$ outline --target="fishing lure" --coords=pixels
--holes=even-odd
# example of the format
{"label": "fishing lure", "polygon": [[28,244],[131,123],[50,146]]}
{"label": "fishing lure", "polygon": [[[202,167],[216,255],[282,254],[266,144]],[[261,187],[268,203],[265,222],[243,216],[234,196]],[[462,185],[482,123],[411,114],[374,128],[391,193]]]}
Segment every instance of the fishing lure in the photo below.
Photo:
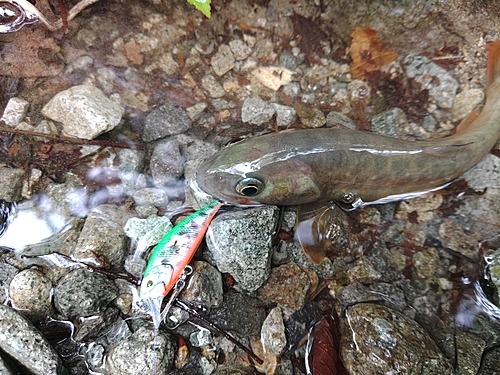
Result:
{"label": "fishing lure", "polygon": [[4,234],[15,215],[17,206],[15,202],[8,202],[4,200],[0,199],[0,237]]}
{"label": "fishing lure", "polygon": [[[189,265],[205,234],[212,219],[223,204],[215,201],[195,212],[179,223],[162,238],[152,252],[142,279],[139,296],[141,300],[146,304],[153,319],[155,329],[157,329],[167,313],[175,299],[184,286],[185,279],[192,271]],[[161,303],[171,290],[172,293],[166,306],[161,312]]]}

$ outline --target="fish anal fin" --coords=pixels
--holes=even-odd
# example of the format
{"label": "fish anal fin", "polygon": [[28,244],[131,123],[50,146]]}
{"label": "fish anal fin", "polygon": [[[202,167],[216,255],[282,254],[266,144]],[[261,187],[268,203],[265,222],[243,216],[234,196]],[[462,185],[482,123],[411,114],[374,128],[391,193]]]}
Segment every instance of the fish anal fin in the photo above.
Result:
{"label": "fish anal fin", "polygon": [[335,205],[331,205],[326,202],[320,202],[297,207],[297,223],[295,233],[295,237],[301,245],[305,253],[314,263],[319,264],[326,256],[332,247],[342,227],[342,216],[346,214]]}

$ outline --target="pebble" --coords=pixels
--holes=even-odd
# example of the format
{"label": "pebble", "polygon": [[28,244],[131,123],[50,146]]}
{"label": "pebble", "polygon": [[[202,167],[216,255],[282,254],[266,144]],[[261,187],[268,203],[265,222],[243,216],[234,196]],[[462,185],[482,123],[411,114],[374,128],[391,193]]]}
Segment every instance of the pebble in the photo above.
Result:
{"label": "pebble", "polygon": [[169,136],[182,133],[189,129],[192,125],[191,120],[184,109],[179,107],[173,102],[167,102],[149,113],[146,117],[144,123],[144,129],[142,135],[142,141],[149,142]]}
{"label": "pebble", "polygon": [[297,67],[298,63],[297,61],[297,57],[293,55],[290,51],[285,50],[280,54],[279,59],[281,65],[285,68],[289,70],[294,71]]}
{"label": "pebble", "polygon": [[29,106],[29,102],[20,98],[14,97],[9,100],[2,116],[0,119],[0,121],[4,121],[6,125],[11,126],[16,126],[21,123],[24,119],[28,110]]}
{"label": "pebble", "polygon": [[440,351],[435,343],[420,325],[400,312],[384,306],[366,303],[359,303],[345,310],[344,332],[341,336],[341,351],[342,361],[350,375],[379,373],[388,374],[392,373],[419,374],[453,374],[453,367]]}
{"label": "pebble", "polygon": [[211,74],[208,74],[204,76],[203,75],[201,83],[203,88],[208,91],[210,97],[215,98],[220,98],[222,97],[227,93],[219,82],[218,79]]}
{"label": "pebble", "polygon": [[484,94],[483,90],[479,89],[468,89],[464,90],[456,95],[453,105],[452,110],[453,121],[457,121],[463,119],[475,109],[484,99]]}
{"label": "pebble", "polygon": [[266,206],[261,208],[253,208],[240,211],[233,211],[220,214],[212,221],[207,233],[207,245],[214,264],[221,273],[231,273],[241,290],[252,292],[258,289],[265,281],[269,275],[271,251],[271,238],[275,229],[278,212],[277,208],[273,206]]}
{"label": "pebble", "polygon": [[430,60],[430,59],[424,56],[408,55],[403,59],[403,66],[408,77],[413,78],[422,85],[421,90],[425,89],[429,90],[429,95],[436,103],[439,107],[445,109],[452,108],[456,93],[459,86],[458,82],[444,69]]}
{"label": "pebble", "polygon": [[139,255],[141,254],[150,247],[156,245],[173,227],[169,217],[165,216],[153,216],[144,219],[136,218],[132,218],[128,219],[124,227],[124,233],[129,237],[135,240],[137,244],[135,253]]}
{"label": "pebble", "polygon": [[105,309],[110,302],[118,296],[118,289],[110,279],[98,273],[88,271],[85,269],[81,268],[72,271],[60,279],[55,287],[54,296],[54,305],[59,312],[66,317],[74,317],[72,316],[87,317],[99,313]]}
{"label": "pebble", "polygon": [[289,263],[272,269],[266,283],[258,290],[258,295],[279,305],[290,309],[297,310],[304,306],[308,293],[311,292],[311,280],[308,273],[301,267],[294,263]]}
{"label": "pebble", "polygon": [[282,312],[279,306],[272,309],[267,316],[262,325],[261,334],[261,342],[263,346],[264,351],[272,354],[278,356],[282,354],[286,347],[287,342],[285,332],[285,325],[284,325]]}
{"label": "pebble", "polygon": [[246,99],[243,103],[241,110],[241,117],[243,122],[258,125],[260,125],[270,121],[275,112],[274,107],[258,97],[252,97]]}
{"label": "pebble", "polygon": [[285,68],[277,67],[259,67],[252,72],[252,75],[266,87],[270,89],[275,91],[279,90],[281,86],[285,85],[291,82],[293,72]]}
{"label": "pebble", "polygon": [[432,277],[439,271],[440,267],[440,262],[439,255],[436,249],[432,247],[430,247],[415,253],[412,258],[412,264],[415,271],[416,276],[424,279],[428,279]]}
{"label": "pebble", "polygon": [[405,112],[400,108],[396,107],[379,114],[373,117],[371,121],[371,131],[374,133],[396,138],[397,138],[405,134],[400,134],[408,122]]}
{"label": "pebble", "polygon": [[23,179],[26,172],[22,169],[14,168],[0,167],[0,199],[2,199],[11,202],[19,200],[21,196]]}
{"label": "pebble", "polygon": [[150,169],[155,185],[162,187],[172,185],[183,175],[183,158],[180,152],[179,143],[174,140],[164,140],[156,144],[150,159]]}
{"label": "pebble", "polygon": [[44,321],[51,311],[52,307],[51,299],[52,295],[52,284],[49,278],[39,271],[35,269],[26,269],[17,274],[10,283],[9,291],[9,295],[15,308],[21,311],[22,314],[34,321]]}
{"label": "pebble", "polygon": [[303,125],[308,128],[318,128],[323,126],[326,122],[326,117],[319,108],[313,107],[312,108],[298,102],[294,104],[294,108]]}
{"label": "pebble", "polygon": [[4,305],[0,305],[0,346],[1,350],[9,355],[13,361],[19,363],[33,375],[61,375],[65,373],[62,367],[62,363],[57,353],[50,345],[42,334],[25,318],[19,313],[13,309]]}
{"label": "pebble", "polygon": [[124,232],[123,227],[128,217],[124,207],[111,204],[105,204],[97,207],[90,212],[85,221],[85,223],[78,239],[78,243],[71,256],[83,262],[100,266],[106,266],[103,261],[109,265],[116,266],[121,265],[124,260],[127,251],[126,242],[126,236]]}
{"label": "pebble", "polygon": [[379,280],[382,278],[382,275],[376,270],[371,262],[367,258],[363,256],[355,261],[353,265],[349,268],[347,272],[347,276],[350,282],[360,282],[365,284],[369,284]]}
{"label": "pebble", "polygon": [[117,375],[141,375],[155,372],[159,375],[167,372],[173,364],[175,353],[175,343],[172,337],[167,333],[160,329],[155,335],[152,326],[146,325],[141,327],[131,335],[119,342],[117,346],[113,348],[107,356],[106,363],[109,368],[110,373]]}
{"label": "pebble", "polygon": [[248,46],[245,42],[240,39],[235,39],[231,41],[230,40],[229,45],[235,59],[235,60],[240,61],[246,59],[250,54],[252,50],[250,46]]}
{"label": "pebble", "polygon": [[462,176],[467,182],[470,188],[480,191],[487,188],[485,196],[492,190],[496,190],[500,189],[500,157],[488,153],[481,162]]}
{"label": "pebble", "polygon": [[232,52],[230,47],[227,45],[221,45],[219,48],[217,53],[215,53],[211,59],[211,64],[214,71],[218,76],[222,76],[234,68],[235,59]]}
{"label": "pebble", "polygon": [[292,123],[296,117],[296,113],[295,108],[276,103],[271,103],[271,104],[274,108],[276,115],[276,122],[278,127],[285,127]]}
{"label": "pebble", "polygon": [[332,111],[327,114],[325,123],[327,127],[336,127],[338,126],[350,129],[356,130],[357,128],[353,120],[344,114],[340,112],[334,111]]}
{"label": "pebble", "polygon": [[145,188],[136,191],[132,197],[136,205],[145,205],[149,204],[153,205],[157,207],[162,207],[166,206],[169,202],[168,197],[164,190],[156,188]]}
{"label": "pebble", "polygon": [[122,106],[106,97],[102,91],[96,87],[88,85],[81,85],[72,87],[55,95],[44,107],[41,113],[46,117],[52,120],[62,123],[62,135],[65,136],[86,139],[92,139],[103,133],[110,131],[120,123],[124,110]]}
{"label": "pebble", "polygon": [[8,298],[8,292],[9,286],[14,278],[17,274],[19,272],[17,268],[10,264],[6,263],[2,256],[0,259],[0,304],[5,304],[5,302]]}
{"label": "pebble", "polygon": [[495,296],[496,304],[499,305],[500,303],[500,249],[493,251],[488,251],[484,257],[486,261],[485,263],[488,265],[486,275],[488,279],[491,283],[494,288],[495,292]]}
{"label": "pebble", "polygon": [[439,234],[443,247],[447,248],[475,261],[478,259],[479,251],[478,243],[480,243],[480,240],[469,234],[465,234],[461,226],[451,219],[444,219],[439,228]]}
{"label": "pebble", "polygon": [[189,302],[209,308],[210,307],[221,307],[223,300],[223,293],[222,276],[218,270],[207,262],[197,261],[192,263],[193,270],[193,274],[191,275],[185,288],[180,295],[179,299],[186,302]]}

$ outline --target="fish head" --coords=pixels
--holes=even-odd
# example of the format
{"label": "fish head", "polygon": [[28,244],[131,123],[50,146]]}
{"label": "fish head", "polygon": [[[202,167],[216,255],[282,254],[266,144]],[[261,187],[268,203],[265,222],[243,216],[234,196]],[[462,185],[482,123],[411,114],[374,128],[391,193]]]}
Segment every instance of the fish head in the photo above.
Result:
{"label": "fish head", "polygon": [[280,147],[274,144],[272,136],[265,136],[257,137],[228,146],[202,163],[197,172],[197,184],[205,192],[228,204],[243,206],[264,204],[285,205],[293,205],[307,203],[318,200],[321,194],[319,189],[315,182],[315,174],[311,167],[300,158],[294,157],[293,151],[286,147]]}

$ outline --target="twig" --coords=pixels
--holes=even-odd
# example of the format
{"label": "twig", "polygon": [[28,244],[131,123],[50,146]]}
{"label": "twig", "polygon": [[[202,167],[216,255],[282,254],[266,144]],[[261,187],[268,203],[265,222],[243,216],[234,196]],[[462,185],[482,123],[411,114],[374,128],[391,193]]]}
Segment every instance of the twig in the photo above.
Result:
{"label": "twig", "polygon": [[95,145],[107,147],[127,148],[131,148],[142,149],[142,144],[131,144],[124,142],[108,140],[88,140],[84,139],[61,136],[57,136],[49,134],[35,132],[31,131],[12,128],[0,125],[0,132],[30,136],[35,137],[41,137],[52,140],[62,143],[67,143],[85,145]]}
{"label": "twig", "polygon": [[201,315],[195,310],[191,308],[182,302],[178,300],[174,301],[174,306],[175,306],[187,312],[192,316],[200,320],[213,329],[219,333],[223,335],[230,341],[237,346],[242,350],[254,361],[260,365],[263,365],[263,360],[258,357],[251,349],[245,346],[227,332],[216,325]]}

